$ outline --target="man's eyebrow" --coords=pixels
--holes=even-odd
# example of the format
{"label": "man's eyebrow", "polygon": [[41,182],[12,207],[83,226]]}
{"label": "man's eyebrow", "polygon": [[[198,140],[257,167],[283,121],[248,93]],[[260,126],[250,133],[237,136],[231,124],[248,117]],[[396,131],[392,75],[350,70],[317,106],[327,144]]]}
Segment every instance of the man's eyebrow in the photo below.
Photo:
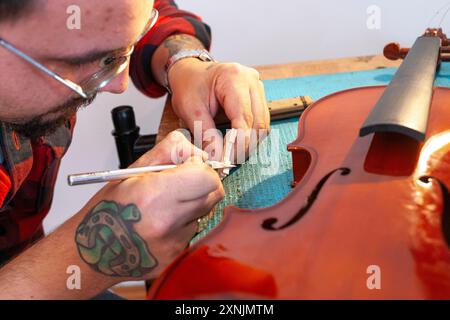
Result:
{"label": "man's eyebrow", "polygon": [[52,58],[53,61],[65,63],[71,65],[82,65],[92,63],[109,56],[117,54],[121,52],[125,52],[128,48],[119,48],[121,49],[109,50],[94,50],[82,55],[76,56],[72,56],[60,57]]}

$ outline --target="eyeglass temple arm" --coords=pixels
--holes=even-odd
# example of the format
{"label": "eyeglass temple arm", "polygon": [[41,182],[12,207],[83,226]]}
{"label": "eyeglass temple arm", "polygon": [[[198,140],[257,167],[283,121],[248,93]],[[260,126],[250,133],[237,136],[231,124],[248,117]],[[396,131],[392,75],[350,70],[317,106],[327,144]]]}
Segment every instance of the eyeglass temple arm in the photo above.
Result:
{"label": "eyeglass temple arm", "polygon": [[51,77],[77,93],[84,98],[87,99],[88,97],[85,93],[80,86],[67,79],[64,79],[41,64],[24,53],[17,49],[6,41],[0,38],[0,45],[9,51],[25,60]]}

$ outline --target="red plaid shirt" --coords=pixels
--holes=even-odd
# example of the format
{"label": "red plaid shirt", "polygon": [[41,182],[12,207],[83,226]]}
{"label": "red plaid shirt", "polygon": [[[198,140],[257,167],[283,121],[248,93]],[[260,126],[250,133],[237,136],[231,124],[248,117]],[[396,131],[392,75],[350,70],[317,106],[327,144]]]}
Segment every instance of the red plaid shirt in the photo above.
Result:
{"label": "red plaid shirt", "polygon": [[131,60],[130,70],[130,74],[136,87],[142,92],[148,96],[156,98],[162,96],[166,93],[166,89],[155,82],[151,70],[151,59],[154,52],[163,41],[170,36],[176,34],[186,34],[194,36],[202,42],[205,48],[209,49],[211,42],[211,34],[209,26],[203,23],[199,17],[189,12],[180,10],[172,0],[155,0],[155,7],[159,12],[160,16],[156,25],[142,40],[136,47]]}
{"label": "red plaid shirt", "polygon": [[[60,128],[52,135],[33,142],[16,134],[7,124],[0,122],[0,134],[1,150],[4,160],[0,168],[0,264],[8,260],[36,240],[43,236],[42,221],[49,212],[52,200],[55,182],[61,159],[70,145],[75,119]],[[157,24],[140,42],[137,46],[131,60],[130,75],[138,89],[150,97],[159,97],[166,93],[165,89],[154,81],[151,71],[151,60],[153,54],[159,45],[168,37],[175,34],[186,34],[196,36],[209,50],[211,37],[209,27],[201,21],[199,17],[188,12],[180,10],[172,0],[155,0],[155,6],[160,14]]]}

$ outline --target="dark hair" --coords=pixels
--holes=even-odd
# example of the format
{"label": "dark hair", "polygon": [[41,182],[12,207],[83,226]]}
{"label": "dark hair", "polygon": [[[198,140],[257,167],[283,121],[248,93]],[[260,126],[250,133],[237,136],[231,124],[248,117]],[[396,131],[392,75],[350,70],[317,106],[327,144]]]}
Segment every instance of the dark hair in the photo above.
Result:
{"label": "dark hair", "polygon": [[0,22],[8,20],[14,20],[19,18],[30,12],[32,8],[35,3],[35,0],[0,0]]}

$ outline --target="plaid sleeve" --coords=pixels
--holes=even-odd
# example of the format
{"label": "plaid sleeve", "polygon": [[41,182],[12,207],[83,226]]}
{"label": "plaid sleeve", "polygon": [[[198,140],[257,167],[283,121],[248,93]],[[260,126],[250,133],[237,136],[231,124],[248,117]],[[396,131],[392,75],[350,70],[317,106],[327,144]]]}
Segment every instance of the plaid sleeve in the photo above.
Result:
{"label": "plaid sleeve", "polygon": [[209,50],[211,42],[211,31],[209,26],[202,22],[201,18],[193,14],[186,11],[180,10],[173,0],[155,0],[155,8],[158,9],[160,15],[157,23],[143,39],[137,45],[131,58],[130,71],[130,75],[136,87],[146,95],[155,98],[163,96],[166,92],[166,89],[157,83],[152,74],[151,67],[151,60],[155,51],[162,42],[171,35],[178,34],[186,34],[194,36],[202,42],[205,47]]}
{"label": "plaid sleeve", "polygon": [[8,194],[12,187],[12,183],[8,173],[6,169],[0,163],[0,208],[3,207],[4,202]]}

